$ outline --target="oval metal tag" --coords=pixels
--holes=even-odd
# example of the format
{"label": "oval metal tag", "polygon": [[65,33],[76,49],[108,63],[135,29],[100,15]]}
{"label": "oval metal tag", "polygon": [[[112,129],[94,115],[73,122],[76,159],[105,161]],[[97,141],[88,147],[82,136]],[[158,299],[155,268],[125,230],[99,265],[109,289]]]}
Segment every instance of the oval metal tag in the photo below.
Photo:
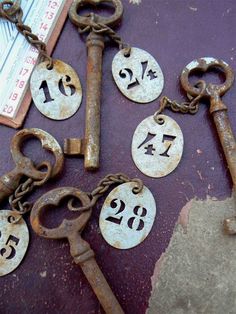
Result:
{"label": "oval metal tag", "polygon": [[29,234],[27,224],[22,217],[18,222],[14,224],[13,222],[16,217],[11,211],[7,210],[2,210],[0,213],[0,276],[3,276],[15,270],[19,265],[23,259],[28,247],[29,239]]}
{"label": "oval metal tag", "polygon": [[136,246],[143,242],[150,232],[154,222],[156,214],[156,206],[154,197],[148,188],[144,186],[142,191],[136,195],[133,191],[135,185],[134,181],[133,182],[125,183],[112,190],[104,202],[100,215],[99,224],[102,235],[106,241],[112,246],[118,249],[128,249]]}
{"label": "oval metal tag", "polygon": [[47,69],[48,62],[43,62],[37,65],[34,70],[31,77],[30,84],[31,92],[34,103],[40,112],[47,117],[54,120],[64,120],[74,115],[79,108],[82,100],[82,90],[80,81],[76,73],[71,66],[59,60],[53,60],[53,69]]}
{"label": "oval metal tag", "polygon": [[184,141],[182,132],[178,124],[171,118],[165,115],[158,115],[158,119],[162,120],[164,124],[158,124],[155,120],[153,115],[145,119],[139,124],[134,133],[132,141],[132,157],[135,164],[140,171],[148,176],[156,178],[163,177],[169,174],[176,168],[180,161],[182,156]]}
{"label": "oval metal tag", "polygon": [[118,52],[115,56],[112,63],[112,69],[113,77],[118,87],[123,94],[128,98],[133,101],[140,103],[147,103],[152,101],[158,98],[161,93],[163,89],[164,83],[164,77],[161,69],[159,65],[155,59],[151,55],[145,51],[141,49],[132,47],[131,51],[129,56],[125,56],[125,49]]}

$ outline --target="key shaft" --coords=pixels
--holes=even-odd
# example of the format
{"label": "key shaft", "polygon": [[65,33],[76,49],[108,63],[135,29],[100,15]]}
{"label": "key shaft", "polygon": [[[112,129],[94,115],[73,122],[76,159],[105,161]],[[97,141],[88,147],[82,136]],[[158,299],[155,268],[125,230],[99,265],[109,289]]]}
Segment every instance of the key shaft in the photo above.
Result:
{"label": "key shaft", "polygon": [[95,170],[99,168],[100,142],[100,114],[102,76],[102,61],[104,46],[104,37],[101,35],[91,32],[87,38],[88,57],[87,66],[87,85],[86,108],[86,115],[85,136],[85,140],[84,153],[85,157],[84,164],[86,169],[91,170]]}
{"label": "key shaft", "polygon": [[[83,32],[90,31],[86,41],[87,49],[87,81],[86,106],[85,135],[83,139],[78,139],[74,138],[65,140],[64,149],[65,154],[70,155],[84,155],[84,165],[86,170],[95,170],[99,168],[100,146],[100,132],[101,95],[102,75],[102,62],[104,46],[104,36],[106,36],[106,27],[112,27],[117,25],[121,20],[123,13],[123,6],[121,0],[75,0],[71,6],[69,13],[70,20]],[[113,14],[108,17],[102,16],[92,13],[85,15],[78,15],[79,10],[88,4],[96,6],[107,2],[113,5],[115,10]]]}

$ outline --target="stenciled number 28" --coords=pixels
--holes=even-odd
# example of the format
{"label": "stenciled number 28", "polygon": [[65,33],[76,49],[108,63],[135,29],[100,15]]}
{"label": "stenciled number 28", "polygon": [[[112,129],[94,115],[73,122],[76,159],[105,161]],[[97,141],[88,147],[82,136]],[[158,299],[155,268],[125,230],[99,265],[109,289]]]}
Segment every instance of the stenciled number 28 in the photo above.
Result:
{"label": "stenciled number 28", "polygon": [[[137,206],[136,205],[133,209],[132,216],[128,219],[127,224],[128,227],[133,230],[140,231],[144,228],[144,220],[140,218],[146,217],[147,213],[147,209],[143,207]],[[115,216],[110,216],[105,219],[108,221],[119,225],[122,223],[124,216],[120,214],[126,210],[127,210],[126,207],[125,203],[121,200],[115,199],[113,199],[110,204],[111,208],[115,209],[118,208],[118,211],[113,215]]]}

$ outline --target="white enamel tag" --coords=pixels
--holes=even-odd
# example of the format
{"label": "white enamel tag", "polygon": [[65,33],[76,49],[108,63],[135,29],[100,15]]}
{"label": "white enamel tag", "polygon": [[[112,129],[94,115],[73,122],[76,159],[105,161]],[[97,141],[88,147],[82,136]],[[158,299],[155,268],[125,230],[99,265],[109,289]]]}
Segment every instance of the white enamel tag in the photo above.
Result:
{"label": "white enamel tag", "polygon": [[130,56],[125,56],[125,51],[124,49],[118,52],[115,56],[112,63],[112,69],[113,77],[117,85],[120,90],[126,97],[135,102],[142,103],[147,103],[153,101],[158,98],[161,93],[163,89],[164,83],[164,77],[161,68],[157,62],[150,54],[143,50],[138,48],[131,48]]}
{"label": "white enamel tag", "polygon": [[34,103],[40,112],[47,117],[54,120],[64,120],[74,115],[79,108],[82,100],[82,90],[80,81],[76,73],[71,66],[59,60],[54,60],[52,69],[47,69],[48,62],[43,62],[37,65],[34,70],[31,77],[30,84],[31,92]]}
{"label": "white enamel tag", "polygon": [[29,235],[28,228],[23,218],[21,218],[18,222],[14,224],[13,222],[16,218],[11,211],[7,210],[1,210],[0,213],[0,276],[3,276],[15,270],[19,265],[23,259],[28,247],[29,239]]}
{"label": "white enamel tag", "polygon": [[166,176],[176,168],[182,158],[184,140],[182,132],[178,124],[171,118],[165,115],[158,115],[158,118],[163,121],[163,124],[159,124],[155,121],[154,116],[151,116],[142,121],[135,130],[132,141],[132,156],[135,164],[141,172],[151,177],[157,178]]}
{"label": "white enamel tag", "polygon": [[144,186],[142,191],[137,194],[133,194],[133,188],[136,186],[134,182],[128,182],[130,183],[125,183],[112,190],[104,202],[100,215],[99,224],[102,235],[106,241],[112,246],[118,249],[128,249],[136,246],[143,242],[150,232],[154,222],[156,214],[156,205],[154,197],[148,188]]}

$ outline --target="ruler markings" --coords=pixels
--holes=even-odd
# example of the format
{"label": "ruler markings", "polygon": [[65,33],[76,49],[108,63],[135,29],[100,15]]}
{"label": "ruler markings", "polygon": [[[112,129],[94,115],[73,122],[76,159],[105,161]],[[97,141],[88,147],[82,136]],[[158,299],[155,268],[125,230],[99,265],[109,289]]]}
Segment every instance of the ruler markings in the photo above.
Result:
{"label": "ruler markings", "polygon": [[[37,62],[38,56],[37,50],[24,40],[26,39],[19,33],[15,38],[11,51],[0,74],[0,81],[3,76],[6,83],[4,88],[3,88],[5,96],[0,92],[0,111],[1,115],[11,118],[15,117],[28,87],[29,79],[33,69]],[[64,6],[65,0],[56,0],[54,1],[44,0],[42,1],[37,1],[34,7],[35,2],[31,7],[25,20],[25,24],[33,26],[32,27],[33,32],[37,34],[41,40],[47,42],[53,30],[53,28]]]}

